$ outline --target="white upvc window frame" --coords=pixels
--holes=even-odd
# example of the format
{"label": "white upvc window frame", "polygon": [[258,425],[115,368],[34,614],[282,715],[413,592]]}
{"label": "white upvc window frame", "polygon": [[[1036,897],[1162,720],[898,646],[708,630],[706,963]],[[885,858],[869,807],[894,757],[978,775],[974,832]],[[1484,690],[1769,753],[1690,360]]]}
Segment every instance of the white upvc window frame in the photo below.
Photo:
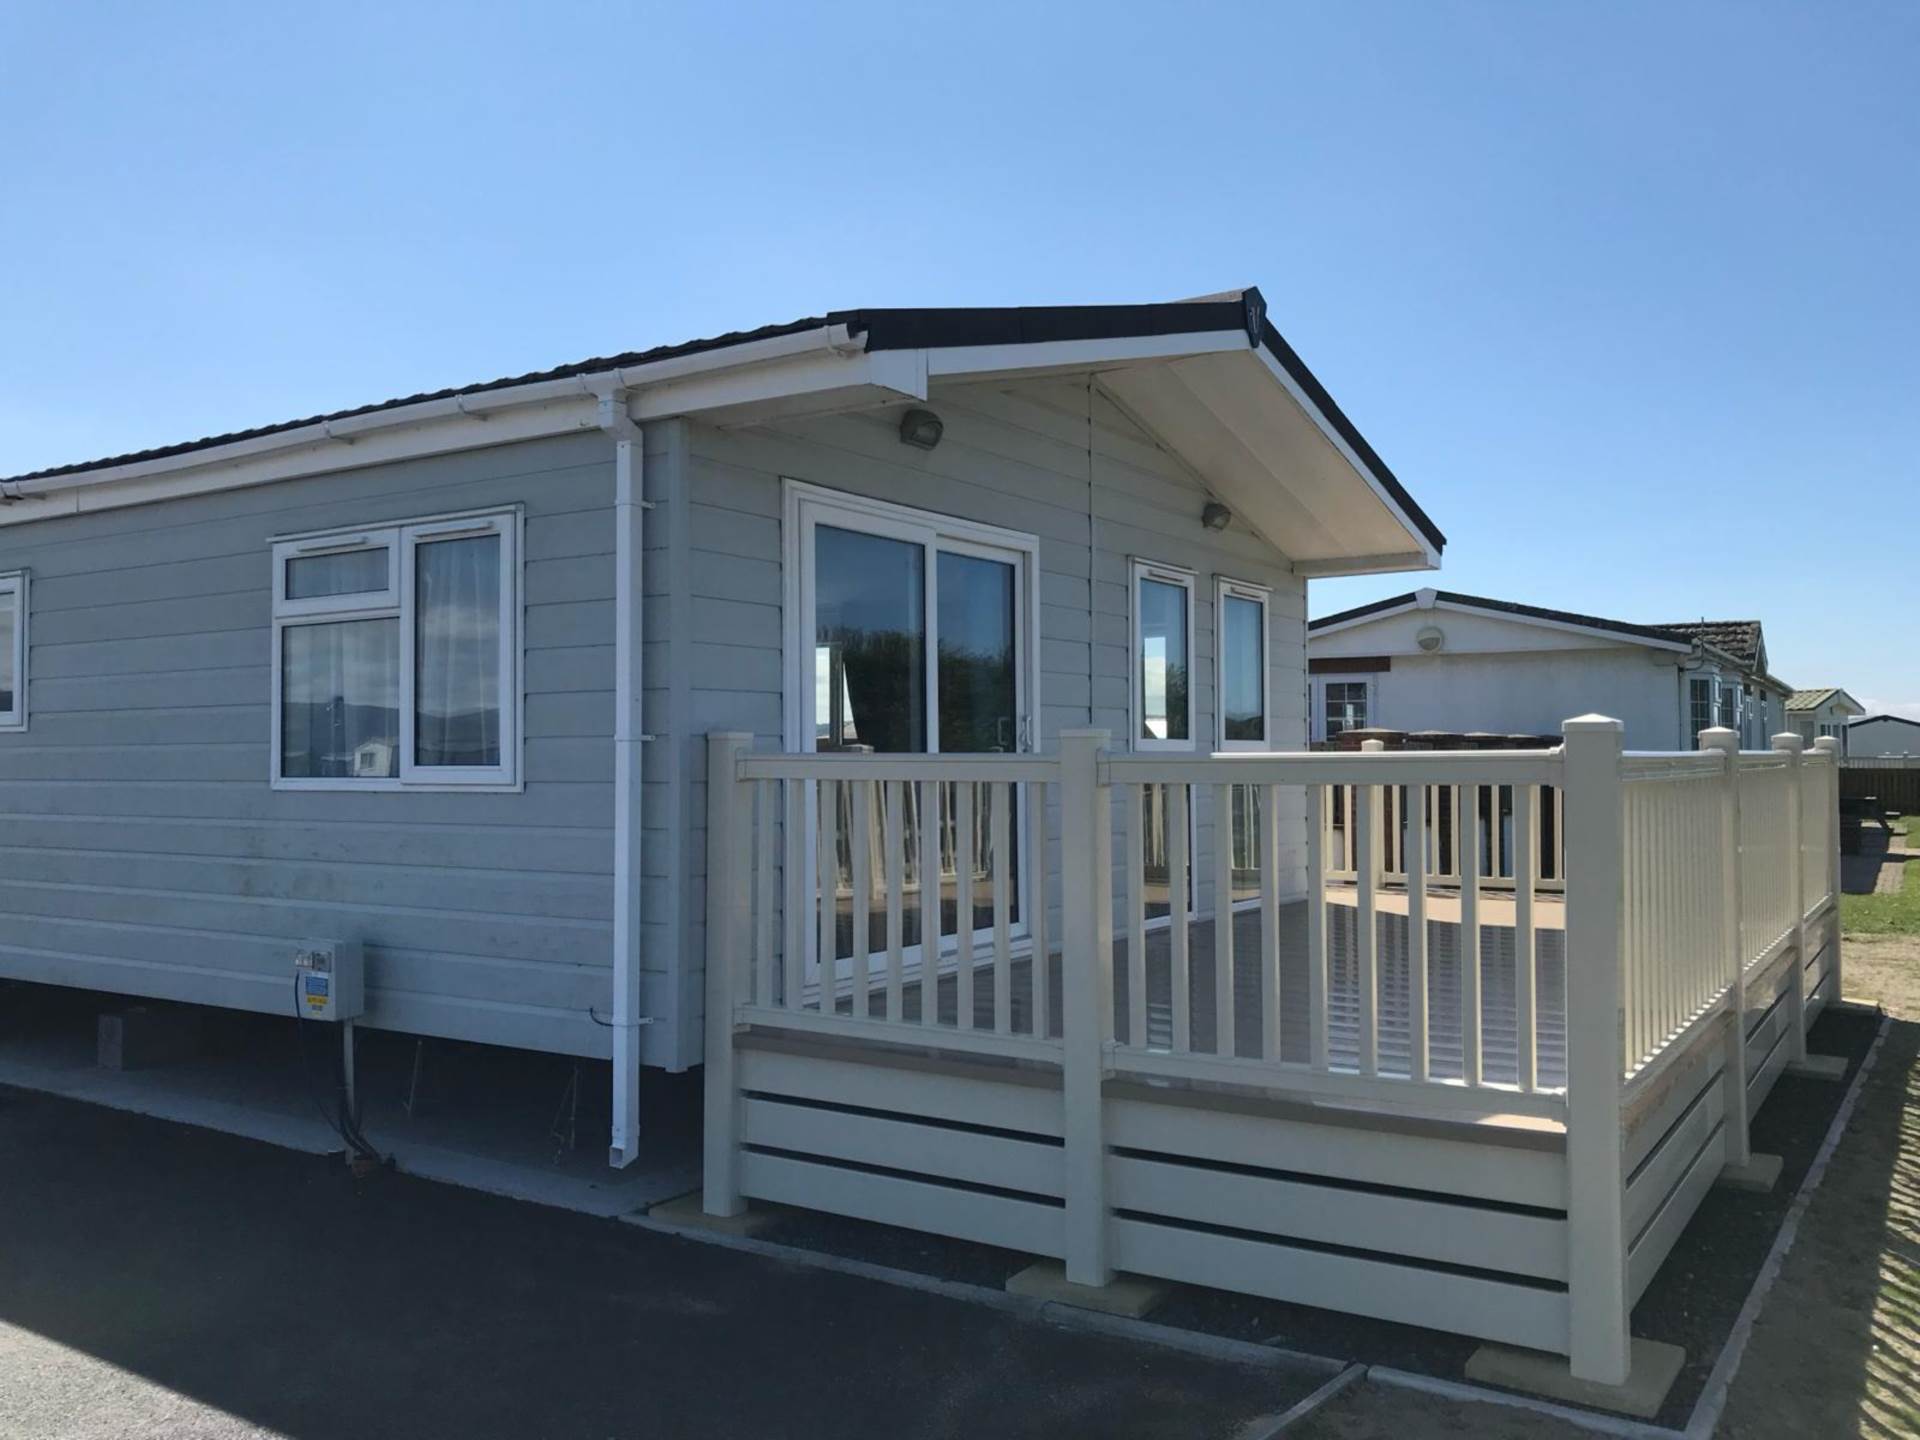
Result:
{"label": "white upvc window frame", "polygon": [[[1268,587],[1216,575],[1214,620],[1215,642],[1215,740],[1220,752],[1270,750],[1273,732],[1270,653],[1271,649],[1271,591]],[[1258,653],[1261,734],[1257,740],[1228,740],[1226,705],[1228,647],[1226,643],[1227,603],[1229,599],[1258,604],[1260,620],[1260,643]]]}
{"label": "white upvc window frame", "polygon": [[1377,712],[1378,672],[1342,672],[1312,674],[1309,697],[1309,736],[1313,742],[1325,742],[1331,738],[1327,732],[1327,685],[1332,684],[1358,684],[1364,688],[1367,726],[1355,728],[1376,728],[1379,718]]}
{"label": "white upvc window frame", "polygon": [[1016,575],[1015,754],[1039,750],[1040,642],[1040,550],[1038,536],[789,478],[783,478],[784,665],[785,681],[784,725],[789,750],[810,752],[816,749],[814,529],[821,524],[921,545],[928,559],[923,566],[924,688],[928,754],[940,754],[937,654],[938,636],[938,554],[944,551],[1015,563]]}
{"label": "white upvc window frame", "polygon": [[[370,527],[351,527],[275,538],[273,542],[270,783],[275,790],[382,792],[470,792],[515,793],[523,790],[524,633],[522,595],[522,507],[509,507],[412,519]],[[414,763],[416,719],[416,556],[420,545],[486,534],[499,536],[501,573],[499,590],[500,764],[493,766],[429,766]],[[394,619],[399,632],[399,774],[394,777],[289,777],[283,775],[283,643],[286,630],[301,625],[375,619]],[[382,548],[388,553],[387,582],[381,590],[295,599],[287,597],[286,574],[289,560]]]}
{"label": "white upvc window frame", "polygon": [[[1129,652],[1129,748],[1137,752],[1191,752],[1198,749],[1195,673],[1197,659],[1195,637],[1196,572],[1140,556],[1130,557],[1129,586],[1130,635]],[[1143,684],[1144,668],[1141,587],[1148,580],[1183,588],[1186,592],[1187,722],[1185,739],[1160,739],[1145,736]]]}
{"label": "white upvc window frame", "polygon": [[0,644],[11,645],[14,682],[11,707],[0,711],[0,732],[25,732],[28,728],[28,673],[29,577],[25,570],[0,573],[0,595],[12,595],[14,599],[14,621],[9,635],[0,638]]}

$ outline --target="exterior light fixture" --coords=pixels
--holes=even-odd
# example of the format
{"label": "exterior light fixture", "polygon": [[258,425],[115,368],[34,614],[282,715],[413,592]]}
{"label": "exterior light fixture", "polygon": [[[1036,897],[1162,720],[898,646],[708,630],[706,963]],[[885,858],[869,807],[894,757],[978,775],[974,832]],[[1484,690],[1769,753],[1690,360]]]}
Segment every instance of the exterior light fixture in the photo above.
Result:
{"label": "exterior light fixture", "polygon": [[944,424],[938,416],[929,410],[921,408],[910,408],[902,415],[899,428],[899,435],[902,443],[931,452],[939,443],[944,433]]}
{"label": "exterior light fixture", "polygon": [[1421,628],[1416,634],[1415,639],[1418,648],[1425,653],[1435,653],[1444,649],[1445,639],[1444,633],[1439,627],[1430,625]]}
{"label": "exterior light fixture", "polygon": [[1232,511],[1224,504],[1217,501],[1208,501],[1201,514],[1201,522],[1205,528],[1215,531],[1223,531],[1228,527],[1233,517]]}

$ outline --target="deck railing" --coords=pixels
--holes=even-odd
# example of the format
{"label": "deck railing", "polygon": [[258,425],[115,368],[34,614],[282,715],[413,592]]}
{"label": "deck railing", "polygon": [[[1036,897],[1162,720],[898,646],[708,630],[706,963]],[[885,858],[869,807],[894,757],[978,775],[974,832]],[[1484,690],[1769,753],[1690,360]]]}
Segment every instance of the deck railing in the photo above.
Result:
{"label": "deck railing", "polygon": [[[1804,1056],[1808,960],[1835,922],[1838,769],[1828,742],[1805,754],[1797,736],[1743,755],[1731,730],[1704,731],[1699,752],[1624,755],[1617,721],[1569,720],[1563,746],[1539,751],[1130,754],[1111,752],[1104,731],[1068,731],[1049,755],[766,754],[737,734],[710,737],[707,879],[707,1208],[738,1211],[735,1041],[744,1028],[807,1033],[841,1042],[981,1056],[1058,1072],[1064,1098],[1068,1275],[1091,1284],[1105,1275],[1104,1080],[1132,1078],[1480,1122],[1520,1120],[1565,1129],[1574,1353],[1584,1374],[1612,1373],[1624,1365],[1622,1117],[1660,1074],[1725,1035],[1728,1156],[1746,1156],[1745,990],[1790,949],[1793,1053]],[[1826,995],[1841,993],[1837,952]]]}

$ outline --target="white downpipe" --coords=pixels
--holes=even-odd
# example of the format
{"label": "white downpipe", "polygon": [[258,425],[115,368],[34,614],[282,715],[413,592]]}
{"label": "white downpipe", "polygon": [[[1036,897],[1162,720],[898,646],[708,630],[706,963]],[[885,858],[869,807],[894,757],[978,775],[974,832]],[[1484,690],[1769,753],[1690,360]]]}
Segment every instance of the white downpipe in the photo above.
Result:
{"label": "white downpipe", "polygon": [[615,441],[615,540],[616,544],[614,774],[614,908],[612,974],[612,1117],[609,1163],[614,1169],[629,1166],[639,1155],[640,1028],[652,1018],[641,1015],[641,944],[642,898],[640,824],[645,735],[642,720],[643,672],[642,586],[645,501],[642,431],[629,417],[627,391],[613,388],[599,395],[599,424]]}

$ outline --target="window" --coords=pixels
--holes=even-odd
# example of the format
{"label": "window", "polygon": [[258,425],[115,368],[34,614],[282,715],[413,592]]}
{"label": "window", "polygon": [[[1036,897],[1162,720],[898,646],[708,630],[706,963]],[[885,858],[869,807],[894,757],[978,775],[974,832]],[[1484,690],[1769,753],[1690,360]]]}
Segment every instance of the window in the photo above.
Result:
{"label": "window", "polygon": [[[902,754],[1019,752],[1032,748],[1031,713],[1037,686],[1035,634],[1038,540],[1030,536],[789,480],[785,502],[790,740],[802,749]],[[961,854],[959,784],[937,785],[931,827],[937,839],[927,872],[940,888],[939,938],[990,930],[994,920],[990,887],[994,791],[972,783],[964,799],[972,817],[972,853]],[[854,915],[850,796],[836,799],[837,891],[833,961],[851,967],[860,955],[882,963],[887,942],[886,888],[873,885],[869,914]],[[923,939],[917,894],[922,883],[920,789],[910,785],[902,792],[903,889],[911,896],[903,909],[903,945],[916,959]],[[1008,818],[1010,918],[1015,934],[1025,933],[1022,843],[1025,798],[1016,791]],[[963,864],[975,879],[972,917],[961,916],[955,884]],[[869,822],[878,826],[890,801],[883,793]],[[876,864],[885,851],[876,839],[868,850]],[[818,964],[819,939],[809,935],[810,956]],[[817,816],[809,814],[808,834],[817,833]]]}
{"label": "window", "polygon": [[1141,750],[1190,750],[1195,748],[1189,663],[1193,652],[1193,574],[1137,559],[1133,563],[1133,670],[1134,748]]}
{"label": "window", "polygon": [[[1222,750],[1263,750],[1269,746],[1267,645],[1269,591],[1220,577],[1216,583],[1216,642],[1219,745]],[[1230,790],[1231,863],[1234,902],[1257,899],[1261,858],[1261,786],[1237,785]]]}
{"label": "window", "polygon": [[279,788],[517,787],[519,777],[519,684],[518,515],[508,511],[282,540],[274,545],[274,611],[273,784]]}
{"label": "window", "polygon": [[1691,676],[1689,680],[1689,725],[1688,748],[1699,749],[1699,733],[1714,726],[1716,686],[1715,678],[1708,676]]}
{"label": "window", "polygon": [[1217,693],[1219,697],[1219,738],[1221,749],[1266,749],[1269,743],[1267,680],[1268,590],[1221,578],[1216,589],[1217,645]]}
{"label": "window", "polygon": [[27,660],[28,578],[24,571],[0,575],[0,731],[24,731],[27,727]]}
{"label": "window", "polygon": [[1724,681],[1719,686],[1719,702],[1718,723],[1721,727],[1733,730],[1738,734],[1740,730],[1741,709],[1740,702],[1740,687],[1736,682]]}
{"label": "window", "polygon": [[1365,679],[1347,680],[1326,679],[1315,682],[1319,697],[1317,719],[1320,739],[1329,740],[1348,730],[1369,728],[1371,723],[1370,706],[1371,681]]}

